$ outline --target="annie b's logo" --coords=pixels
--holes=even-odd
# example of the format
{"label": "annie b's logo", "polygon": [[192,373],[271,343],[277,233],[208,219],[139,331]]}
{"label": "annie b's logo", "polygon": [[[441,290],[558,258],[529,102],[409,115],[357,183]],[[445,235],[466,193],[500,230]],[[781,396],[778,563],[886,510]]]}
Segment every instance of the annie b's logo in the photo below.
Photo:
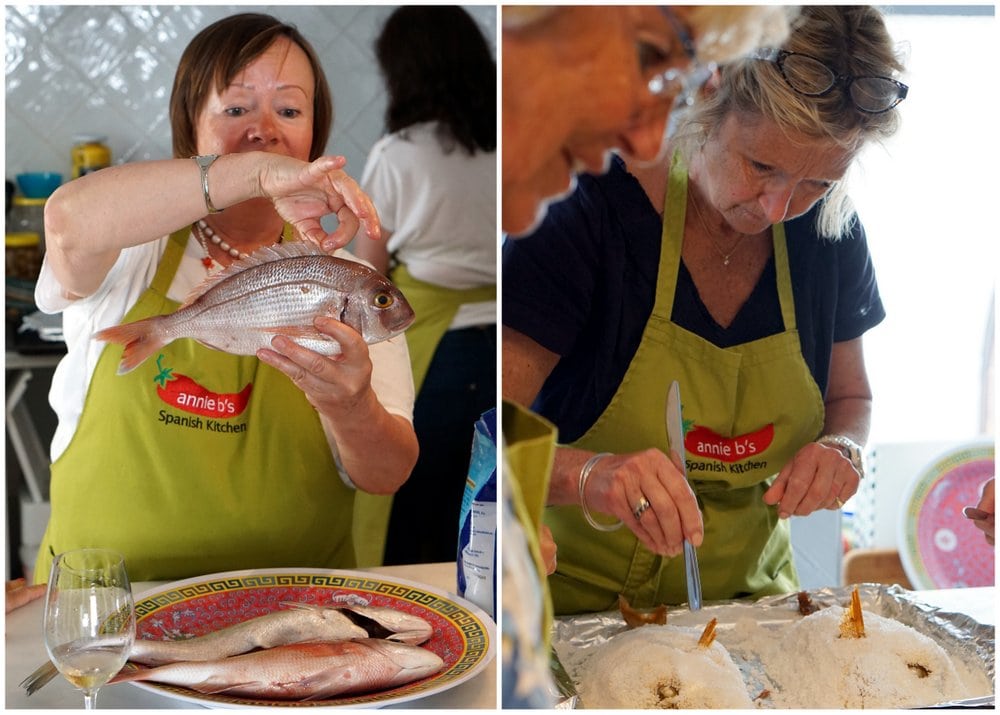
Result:
{"label": "annie b's logo", "polygon": [[254,385],[250,382],[238,393],[219,393],[209,390],[186,375],[174,374],[172,368],[167,368],[162,365],[163,355],[157,357],[158,374],[154,378],[158,397],[165,403],[182,411],[211,418],[221,419],[232,418],[242,414],[246,408]]}
{"label": "annie b's logo", "polygon": [[760,454],[770,446],[774,437],[774,423],[754,432],[732,437],[724,437],[704,426],[696,425],[685,434],[684,442],[686,451],[690,455],[727,462],[736,462]]}

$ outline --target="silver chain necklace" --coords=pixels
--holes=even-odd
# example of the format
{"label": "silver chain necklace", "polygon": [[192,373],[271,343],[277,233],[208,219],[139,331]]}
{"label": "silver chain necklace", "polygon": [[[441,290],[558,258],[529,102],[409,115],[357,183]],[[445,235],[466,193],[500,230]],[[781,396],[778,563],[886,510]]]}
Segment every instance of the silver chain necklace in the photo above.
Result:
{"label": "silver chain necklace", "polygon": [[723,265],[728,267],[731,258],[743,243],[745,238],[751,234],[742,234],[733,245],[728,252],[723,252],[715,241],[712,233],[709,229],[705,221],[700,208],[695,201],[693,206],[703,230],[710,244],[723,260]]}

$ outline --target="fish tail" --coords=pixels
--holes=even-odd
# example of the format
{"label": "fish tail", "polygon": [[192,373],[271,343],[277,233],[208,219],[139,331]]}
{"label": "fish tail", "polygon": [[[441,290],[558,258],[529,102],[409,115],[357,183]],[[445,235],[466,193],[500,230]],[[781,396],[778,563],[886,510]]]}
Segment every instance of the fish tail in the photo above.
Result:
{"label": "fish tail", "polygon": [[124,682],[143,680],[149,669],[140,669],[127,667],[120,671],[108,681],[108,685]]}
{"label": "fish tail", "polygon": [[155,317],[103,329],[95,334],[93,338],[103,341],[125,345],[117,373],[122,375],[134,369],[170,341],[164,339],[162,331],[158,329],[162,316]]}

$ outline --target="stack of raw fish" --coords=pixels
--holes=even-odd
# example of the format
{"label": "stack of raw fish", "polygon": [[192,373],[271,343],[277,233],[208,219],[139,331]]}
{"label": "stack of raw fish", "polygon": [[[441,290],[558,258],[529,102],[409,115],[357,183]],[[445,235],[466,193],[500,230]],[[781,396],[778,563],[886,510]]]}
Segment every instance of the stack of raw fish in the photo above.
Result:
{"label": "stack of raw fish", "polygon": [[[438,673],[445,664],[438,655],[418,645],[431,638],[432,626],[419,617],[389,608],[346,606],[324,606],[290,603],[289,608],[269,613],[205,635],[184,640],[160,641],[137,639],[130,654],[131,662],[154,667],[124,671],[109,682],[150,681],[184,687],[202,693],[277,700],[321,700],[341,695],[372,692],[396,687]],[[23,683],[31,694],[47,682],[57,671],[47,662]]]}

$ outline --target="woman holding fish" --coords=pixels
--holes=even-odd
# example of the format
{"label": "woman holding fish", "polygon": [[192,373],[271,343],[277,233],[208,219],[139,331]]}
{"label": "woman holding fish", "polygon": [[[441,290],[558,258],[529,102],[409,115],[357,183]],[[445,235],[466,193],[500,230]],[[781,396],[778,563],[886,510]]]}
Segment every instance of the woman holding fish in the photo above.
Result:
{"label": "woman holding fish", "polygon": [[[842,178],[866,143],[892,135],[907,88],[894,78],[902,70],[879,12],[869,7],[804,7],[787,41],[724,65],[680,124],[670,147],[672,158],[653,166],[617,159],[604,177],[582,177],[575,195],[552,208],[536,235],[506,244],[504,293],[503,382],[506,397],[532,405],[561,430],[545,516],[559,549],[558,567],[550,582],[557,614],[614,608],[619,592],[639,607],[686,601],[682,541],[697,545],[703,595],[710,600],[791,591],[797,587],[787,518],[838,507],[856,491],[861,477],[860,446],[866,440],[871,398],[862,355],[862,335],[884,316],[862,226],[848,204]],[[670,455],[664,418],[668,387],[675,379],[681,386],[688,482]],[[596,522],[590,512],[616,517]]]}
{"label": "woman holding fish", "polygon": [[[354,492],[392,493],[404,482],[417,458],[417,444],[412,426],[413,388],[405,340],[397,335],[412,321],[412,311],[393,286],[344,252],[329,257],[362,227],[372,240],[381,232],[373,204],[344,170],[341,157],[323,156],[333,116],[327,80],[312,48],[295,28],[263,14],[241,14],[215,22],[192,39],[180,60],[170,104],[175,159],[127,164],[92,173],[61,187],[46,204],[47,254],[35,297],[43,311],[62,312],[69,353],[56,370],[50,399],[60,420],[52,447],[52,511],[34,577],[44,581],[52,553],[96,544],[123,552],[133,580],[172,579],[221,570],[273,566],[353,567],[351,523]],[[335,212],[339,227],[328,235],[319,218]]]}

